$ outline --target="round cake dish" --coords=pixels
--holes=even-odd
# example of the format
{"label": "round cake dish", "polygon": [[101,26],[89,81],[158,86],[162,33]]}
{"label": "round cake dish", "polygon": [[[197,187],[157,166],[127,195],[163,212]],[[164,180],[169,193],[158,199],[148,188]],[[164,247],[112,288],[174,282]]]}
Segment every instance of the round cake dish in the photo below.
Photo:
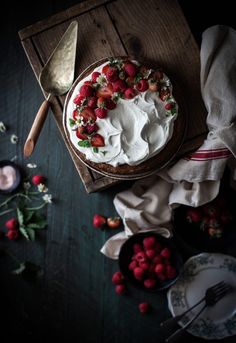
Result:
{"label": "round cake dish", "polygon": [[[118,57],[111,59],[103,59],[89,66],[77,79],[66,97],[63,116],[63,123],[66,137],[75,154],[85,164],[92,169],[104,175],[118,179],[132,179],[141,178],[152,174],[167,165],[177,153],[182,144],[186,130],[186,117],[180,109],[172,92],[172,85],[165,73],[159,69],[152,69],[126,57]],[[178,92],[174,92],[177,97],[179,102]]]}

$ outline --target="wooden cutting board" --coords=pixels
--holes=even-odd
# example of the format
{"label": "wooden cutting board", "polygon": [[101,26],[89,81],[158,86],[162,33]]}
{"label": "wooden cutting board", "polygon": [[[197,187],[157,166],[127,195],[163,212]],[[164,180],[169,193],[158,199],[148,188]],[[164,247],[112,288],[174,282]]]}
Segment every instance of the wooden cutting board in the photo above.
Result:
{"label": "wooden cutting board", "polygon": [[[144,60],[151,66],[161,66],[183,95],[188,117],[188,127],[186,137],[182,146],[175,159],[198,148],[202,143],[207,133],[207,129],[205,121],[206,111],[200,95],[200,77],[199,50],[191,33],[181,9],[176,0],[133,0],[129,1],[123,0],[110,1],[102,0],[88,0],[55,15],[23,29],[19,33],[22,44],[37,79],[43,67],[71,21],[78,20],[78,35],[75,78],[87,67],[97,60],[110,56],[129,55],[138,60]],[[81,162],[75,154],[66,140],[62,123],[62,114],[65,96],[53,98],[52,109],[56,122],[85,188],[88,193],[100,190],[121,182],[94,172]]]}

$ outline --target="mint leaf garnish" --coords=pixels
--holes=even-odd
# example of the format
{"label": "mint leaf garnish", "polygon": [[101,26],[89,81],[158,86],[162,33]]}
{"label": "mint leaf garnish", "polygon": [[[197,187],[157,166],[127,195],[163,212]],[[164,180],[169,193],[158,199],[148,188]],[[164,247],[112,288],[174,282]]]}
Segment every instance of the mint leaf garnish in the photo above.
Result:
{"label": "mint leaf garnish", "polygon": [[99,151],[97,147],[93,147],[93,151],[94,153],[98,153],[98,151]]}
{"label": "mint leaf garnish", "polygon": [[84,148],[91,147],[91,143],[87,140],[82,140],[78,142],[78,145],[81,147],[86,147]]}
{"label": "mint leaf garnish", "polygon": [[101,151],[101,153],[105,156],[107,152],[108,151]]}
{"label": "mint leaf garnish", "polygon": [[70,118],[69,119],[69,123],[70,127],[72,127],[76,124],[75,120],[74,120]]}

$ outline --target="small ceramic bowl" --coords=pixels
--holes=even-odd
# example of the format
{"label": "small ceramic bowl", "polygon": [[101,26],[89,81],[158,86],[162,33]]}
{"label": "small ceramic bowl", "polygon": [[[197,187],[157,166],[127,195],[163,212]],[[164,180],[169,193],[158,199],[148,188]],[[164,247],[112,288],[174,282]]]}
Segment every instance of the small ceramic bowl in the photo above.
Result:
{"label": "small ceramic bowl", "polygon": [[[1,188],[0,186],[0,193],[3,194],[8,194],[13,192],[17,189],[20,184],[21,180],[21,173],[19,168],[14,162],[7,160],[3,160],[1,161],[0,162],[0,176],[2,179],[6,177],[7,177],[7,173],[13,171],[14,175],[13,179],[12,177],[12,182],[9,182],[9,186],[7,188],[3,187]],[[5,167],[10,167],[7,171]],[[3,173],[1,172],[4,171]]]}
{"label": "small ceramic bowl", "polygon": [[[183,265],[183,260],[172,240],[164,237],[152,231],[147,232],[141,232],[133,235],[122,245],[119,256],[119,267],[126,280],[135,287],[148,291],[158,291],[166,289],[176,282]],[[142,249],[140,254],[138,254],[137,250]],[[139,268],[135,272],[134,268]],[[152,247],[152,241],[155,241]],[[145,270],[141,271],[140,272],[140,268]],[[151,246],[149,247],[148,241]]]}

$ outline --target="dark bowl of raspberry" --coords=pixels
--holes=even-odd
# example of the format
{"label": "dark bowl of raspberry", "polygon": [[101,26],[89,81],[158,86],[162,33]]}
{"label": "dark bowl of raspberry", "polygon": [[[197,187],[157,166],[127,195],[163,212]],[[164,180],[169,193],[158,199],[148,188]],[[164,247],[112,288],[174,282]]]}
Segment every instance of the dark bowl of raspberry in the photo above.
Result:
{"label": "dark bowl of raspberry", "polygon": [[119,267],[124,277],[129,283],[138,288],[149,291],[160,291],[166,289],[175,283],[181,271],[183,263],[182,258],[175,245],[172,239],[166,238],[153,231],[146,232],[141,232],[133,235],[122,245],[119,256]]}

